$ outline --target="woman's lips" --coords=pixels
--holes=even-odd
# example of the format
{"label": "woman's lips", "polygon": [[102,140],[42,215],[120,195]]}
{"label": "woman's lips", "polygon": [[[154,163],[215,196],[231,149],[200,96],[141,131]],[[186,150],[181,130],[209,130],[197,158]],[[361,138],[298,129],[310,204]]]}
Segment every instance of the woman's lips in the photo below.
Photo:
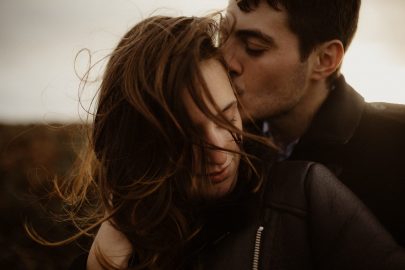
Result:
{"label": "woman's lips", "polygon": [[228,171],[229,171],[230,164],[227,164],[229,165],[220,170],[212,173],[208,174],[209,179],[215,184],[222,182],[227,179],[229,175]]}

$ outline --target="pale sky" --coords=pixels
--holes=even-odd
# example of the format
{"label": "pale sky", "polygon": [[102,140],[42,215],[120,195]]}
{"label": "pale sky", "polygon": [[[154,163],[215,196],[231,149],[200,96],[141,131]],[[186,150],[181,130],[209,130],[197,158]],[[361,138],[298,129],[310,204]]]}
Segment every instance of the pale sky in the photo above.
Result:
{"label": "pale sky", "polygon": [[[87,48],[91,50],[95,61],[108,54],[126,31],[138,21],[152,14],[181,15],[202,15],[226,6],[228,0],[71,0],[0,0],[0,122],[14,123],[68,121],[79,119],[79,112],[84,115],[78,104],[79,79],[75,75],[74,68],[75,56],[80,49]],[[405,104],[405,10],[405,0],[363,0],[358,33],[344,60],[343,71],[347,81],[369,101],[381,101]],[[96,88],[96,83],[85,88],[83,96],[85,107]],[[84,69],[83,64],[87,61],[83,54],[79,59],[79,71]]]}

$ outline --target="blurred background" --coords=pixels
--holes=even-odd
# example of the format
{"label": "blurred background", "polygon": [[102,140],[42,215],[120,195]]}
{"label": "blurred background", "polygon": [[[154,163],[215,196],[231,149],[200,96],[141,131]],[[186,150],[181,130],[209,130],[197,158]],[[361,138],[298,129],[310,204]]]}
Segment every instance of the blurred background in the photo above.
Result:
{"label": "blurred background", "polygon": [[[52,222],[51,217],[40,206],[38,197],[33,196],[36,187],[49,187],[49,180],[56,176],[62,177],[67,174],[84,140],[84,135],[79,131],[87,118],[86,109],[91,109],[91,101],[95,94],[103,67],[102,63],[96,67],[90,77],[94,82],[82,87],[78,75],[83,75],[90,63],[96,62],[109,54],[123,34],[138,21],[151,15],[161,14],[170,15],[202,15],[225,7],[228,0],[70,0],[0,0],[0,217],[0,269],[65,269],[76,255],[86,248],[86,240],[58,248],[48,248],[40,246],[27,237],[22,227],[27,218],[49,234],[60,240],[70,229],[69,225]],[[342,71],[347,81],[369,101],[381,101],[395,103],[405,103],[405,29],[405,0],[363,0],[358,31],[344,61]],[[82,48],[88,48],[92,57],[86,52],[77,55]],[[56,203],[46,206],[52,208],[62,207]]]}

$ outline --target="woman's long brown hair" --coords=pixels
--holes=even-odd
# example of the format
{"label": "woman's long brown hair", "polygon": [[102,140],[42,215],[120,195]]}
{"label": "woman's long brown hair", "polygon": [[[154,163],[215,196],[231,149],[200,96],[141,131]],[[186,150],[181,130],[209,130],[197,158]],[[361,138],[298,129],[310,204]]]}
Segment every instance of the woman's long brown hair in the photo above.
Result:
{"label": "woman's long brown hair", "polygon": [[[218,114],[212,113],[203,101],[202,95],[210,96],[200,70],[201,61],[213,58],[223,61],[216,45],[220,33],[217,20],[211,18],[154,16],[138,23],[124,36],[110,57],[100,88],[96,113],[92,127],[91,136],[85,158],[80,161],[80,170],[77,176],[70,184],[63,197],[75,203],[80,209],[87,207],[93,209],[91,218],[85,220],[84,224],[80,224],[81,231],[78,235],[84,234],[107,218],[105,212],[112,219],[117,229],[124,233],[133,245],[134,251],[139,262],[136,269],[162,269],[173,268],[182,248],[198,232],[199,226],[195,221],[195,213],[198,202],[197,198],[202,198],[205,183],[192,183],[193,151],[196,143],[203,142],[203,138],[192,127],[183,103],[181,91],[188,91],[199,108],[219,125],[229,130],[239,143],[240,138],[257,140],[265,144],[269,144],[265,139],[246,133],[234,127],[221,113],[217,106]],[[252,177],[252,167],[246,166],[245,180],[256,179],[255,190],[261,185],[261,177]],[[248,155],[241,150],[242,163],[250,164]],[[207,99],[215,105],[215,101],[211,98]]]}

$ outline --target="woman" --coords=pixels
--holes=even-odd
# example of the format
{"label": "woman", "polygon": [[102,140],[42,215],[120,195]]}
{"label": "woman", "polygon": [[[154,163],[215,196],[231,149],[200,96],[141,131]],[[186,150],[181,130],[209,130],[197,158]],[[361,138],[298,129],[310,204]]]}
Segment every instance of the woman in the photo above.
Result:
{"label": "woman", "polygon": [[[92,133],[89,158],[82,168],[91,168],[91,178],[84,174],[72,185],[85,191],[79,203],[87,199],[101,216],[83,232],[102,224],[87,261],[88,269],[132,267],[136,269],[325,269],[397,269],[404,266],[403,252],[355,197],[322,166],[310,163],[283,163],[275,166],[270,173],[265,170],[274,157],[272,145],[267,139],[242,131],[239,106],[220,54],[214,45],[219,40],[216,21],[206,18],[185,18],[153,17],[140,22],[125,35],[111,56],[103,78]],[[73,265],[71,269],[85,268],[85,258]],[[84,194],[92,194],[89,200]]]}
{"label": "woman", "polygon": [[[107,219],[114,223],[114,227],[133,243],[133,251],[138,268],[174,268],[180,265],[187,267],[190,261],[183,260],[193,250],[197,250],[204,240],[206,220],[217,214],[212,208],[224,208],[258,190],[262,182],[247,153],[243,151],[241,141],[253,139],[270,146],[270,142],[266,139],[243,132],[237,100],[230,82],[220,53],[214,44],[217,40],[219,31],[215,20],[207,18],[173,18],[157,16],[147,19],[134,26],[122,39],[110,57],[100,89],[98,103],[93,126],[88,159],[81,167],[92,171],[91,176],[84,174],[71,185],[93,192],[91,200],[95,200],[96,213],[109,213],[106,217],[100,218],[93,226]],[[91,249],[97,264],[108,265],[108,256],[102,256],[103,250]],[[94,151],[95,161],[91,156]]]}

